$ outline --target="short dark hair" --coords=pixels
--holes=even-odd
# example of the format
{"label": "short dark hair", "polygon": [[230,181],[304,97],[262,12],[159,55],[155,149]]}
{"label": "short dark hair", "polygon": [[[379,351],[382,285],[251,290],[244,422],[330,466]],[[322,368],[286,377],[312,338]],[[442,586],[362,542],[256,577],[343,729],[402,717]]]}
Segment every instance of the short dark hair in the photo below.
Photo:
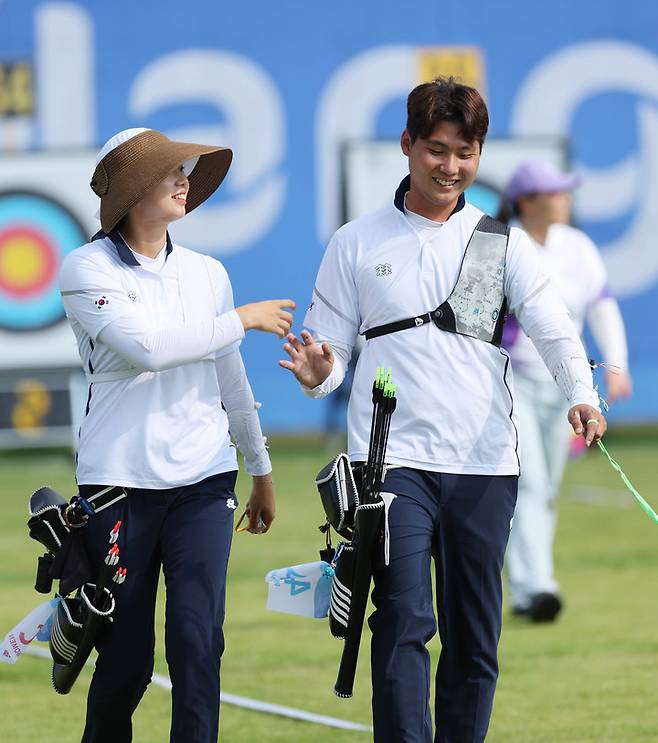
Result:
{"label": "short dark hair", "polygon": [[457,125],[463,138],[467,141],[478,141],[482,147],[488,130],[489,118],[486,105],[481,95],[475,88],[459,83],[452,77],[440,77],[430,82],[421,84],[412,90],[407,99],[407,127],[412,143],[418,138],[427,138],[439,123],[446,121]]}

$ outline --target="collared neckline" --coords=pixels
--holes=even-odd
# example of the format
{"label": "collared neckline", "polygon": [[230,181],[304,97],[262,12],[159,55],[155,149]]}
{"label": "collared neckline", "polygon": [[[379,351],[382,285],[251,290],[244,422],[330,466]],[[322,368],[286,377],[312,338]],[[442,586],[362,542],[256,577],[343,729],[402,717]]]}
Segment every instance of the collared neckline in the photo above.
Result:
{"label": "collared neckline", "polygon": [[[405,212],[405,196],[410,190],[410,175],[407,175],[400,183],[395,193],[394,204],[397,209],[404,214]],[[463,192],[458,196],[457,204],[447,219],[464,208],[466,202]]]}
{"label": "collared neckline", "polygon": [[[109,238],[113,244],[119,256],[123,263],[132,267],[138,267],[141,265],[119,232],[116,228],[108,234],[101,230],[92,237],[92,242],[98,239]],[[168,232],[166,234],[165,261],[173,249],[173,245]]]}

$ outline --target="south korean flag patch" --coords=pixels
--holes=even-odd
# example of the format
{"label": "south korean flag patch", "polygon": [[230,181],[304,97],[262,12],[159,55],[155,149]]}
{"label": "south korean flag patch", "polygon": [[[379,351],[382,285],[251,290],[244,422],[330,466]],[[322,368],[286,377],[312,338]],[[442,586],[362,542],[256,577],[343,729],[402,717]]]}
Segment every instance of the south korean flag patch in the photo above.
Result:
{"label": "south korean flag patch", "polygon": [[96,299],[94,303],[97,309],[100,310],[107,306],[109,302],[106,296],[102,295]]}

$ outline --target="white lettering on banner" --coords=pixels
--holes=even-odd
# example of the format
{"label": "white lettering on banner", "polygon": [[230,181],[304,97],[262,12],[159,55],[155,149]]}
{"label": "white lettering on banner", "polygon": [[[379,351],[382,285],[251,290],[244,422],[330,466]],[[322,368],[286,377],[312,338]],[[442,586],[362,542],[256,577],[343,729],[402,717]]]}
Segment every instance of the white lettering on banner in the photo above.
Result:
{"label": "white lettering on banner", "polygon": [[341,224],[341,184],[340,180],[341,148],[345,141],[354,138],[369,138],[375,133],[376,119],[385,105],[396,99],[406,97],[416,81],[416,66],[417,47],[404,45],[390,45],[375,48],[353,57],[336,70],[326,87],[318,104],[315,127],[317,230],[318,239],[324,243]]}
{"label": "white lettering on banner", "polygon": [[[236,153],[225,187],[233,197],[227,202],[205,204],[187,220],[171,229],[173,236],[191,247],[216,254],[226,254],[243,250],[264,236],[281,213],[288,184],[282,166],[285,153],[285,115],[283,102],[274,82],[265,70],[244,56],[219,50],[188,49],[157,58],[138,74],[130,90],[128,105],[129,113],[143,122],[146,117],[161,108],[188,103],[208,103],[220,111],[227,124],[200,125],[167,132],[172,138],[220,144],[231,147]],[[33,147],[87,147],[97,145],[94,39],[94,28],[89,12],[80,4],[68,2],[42,4],[35,11],[35,52],[38,102],[35,117],[17,117],[0,124],[0,150],[24,150]]]}
{"label": "white lettering on banner", "polygon": [[36,31],[38,106],[42,147],[80,147],[95,145],[96,117],[94,68],[94,32],[89,14],[81,5],[70,3],[50,3],[40,7],[35,11]]}
{"label": "white lettering on banner", "polygon": [[88,12],[81,4],[63,2],[42,4],[35,9],[35,33],[36,93],[37,103],[35,115],[0,121],[0,150],[25,150],[38,145],[42,147],[84,147],[95,143],[95,88],[93,66],[93,26]]}
{"label": "white lettering on banner", "polygon": [[528,74],[517,94],[510,119],[510,135],[569,135],[573,118],[578,107],[593,96],[608,92],[632,93],[638,97],[636,108],[638,152],[607,168],[586,168],[575,162],[575,168],[585,175],[583,184],[575,193],[575,212],[586,220],[607,220],[633,212],[633,218],[625,232],[618,238],[601,246],[612,290],[619,296],[633,296],[646,290],[658,281],[658,252],[653,247],[655,239],[655,220],[653,215],[658,196],[658,58],[646,49],[628,43],[612,41],[593,41],[567,47],[545,58]]}
{"label": "white lettering on banner", "polygon": [[191,103],[209,103],[220,111],[227,123],[199,126],[166,132],[171,138],[229,146],[235,151],[235,157],[224,186],[234,198],[227,202],[205,204],[182,223],[172,226],[172,235],[187,246],[217,255],[237,252],[246,248],[264,236],[278,217],[283,206],[287,185],[286,177],[281,169],[285,151],[285,119],[284,106],[276,86],[264,69],[245,57],[230,52],[213,50],[186,50],[157,58],[138,75],[129,94],[129,111],[142,125],[149,115],[162,108]]}

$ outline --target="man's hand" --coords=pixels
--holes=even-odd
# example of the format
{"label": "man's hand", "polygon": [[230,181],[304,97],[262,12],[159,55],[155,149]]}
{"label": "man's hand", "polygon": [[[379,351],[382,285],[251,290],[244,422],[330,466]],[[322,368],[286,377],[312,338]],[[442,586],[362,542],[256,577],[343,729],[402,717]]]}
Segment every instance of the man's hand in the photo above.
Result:
{"label": "man's hand", "polygon": [[245,331],[255,329],[276,334],[279,338],[283,338],[289,331],[293,321],[293,315],[282,308],[295,309],[296,305],[292,299],[282,299],[280,300],[269,300],[241,306],[236,309]]}
{"label": "man's hand", "polygon": [[301,342],[293,333],[289,333],[287,337],[288,342],[283,347],[290,357],[290,361],[286,360],[279,360],[280,366],[291,371],[300,383],[311,389],[316,387],[326,380],[332,370],[334,358],[333,352],[328,343],[317,344],[308,331],[301,331]]}
{"label": "man's hand", "polygon": [[248,519],[248,525],[244,530],[257,534],[262,534],[268,531],[275,517],[275,496],[273,487],[272,476],[270,474],[262,476],[254,476],[252,490],[250,498],[245,510],[245,514]]}
{"label": "man's hand", "polygon": [[603,415],[595,408],[586,404],[580,404],[571,408],[568,413],[568,419],[574,431],[578,435],[583,434],[585,437],[586,444],[589,448],[592,442],[600,440],[607,429],[607,423]]}
{"label": "man's hand", "polygon": [[630,375],[625,371],[620,369],[619,371],[606,370],[605,375],[605,382],[607,402],[612,403],[619,399],[629,397],[632,390],[632,385]]}

